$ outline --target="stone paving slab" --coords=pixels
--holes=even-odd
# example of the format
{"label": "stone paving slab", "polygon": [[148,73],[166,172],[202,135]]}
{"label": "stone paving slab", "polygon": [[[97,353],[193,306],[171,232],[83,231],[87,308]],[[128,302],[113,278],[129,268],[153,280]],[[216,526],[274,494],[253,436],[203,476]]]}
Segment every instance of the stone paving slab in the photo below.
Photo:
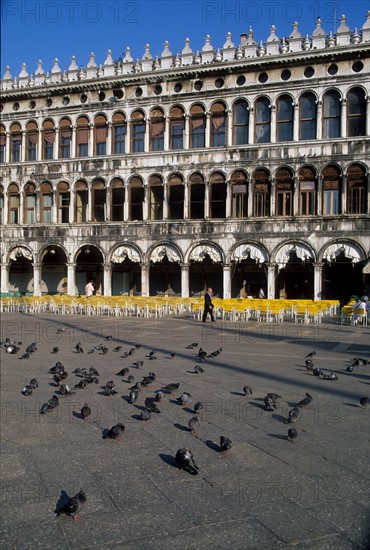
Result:
{"label": "stone paving slab", "polygon": [[[369,392],[370,366],[346,372],[346,360],[358,355],[369,357],[369,327],[322,325],[210,323],[205,325],[188,318],[148,319],[85,318],[76,316],[5,314],[2,319],[2,335],[22,340],[23,346],[36,340],[38,351],[24,361],[1,350],[1,465],[2,525],[0,547],[6,550],[40,549],[51,550],[106,549],[171,550],[175,547],[244,550],[280,549],[317,550],[366,550],[369,546],[369,410],[359,407],[359,398]],[[99,384],[93,384],[69,397],[60,397],[60,405],[53,413],[39,415],[40,406],[59,390],[47,371],[59,360],[65,365],[71,388],[81,379],[71,373],[77,367],[95,367],[99,372]],[[62,496],[76,494],[82,485],[89,499],[78,523],[64,516],[56,518],[55,510]],[[148,422],[138,420],[146,397],[170,382],[179,382],[181,387],[158,406],[162,411]],[[134,406],[127,401],[129,385],[115,373],[127,366],[137,382],[150,372],[156,372],[155,383],[141,392]],[[295,425],[300,435],[294,443],[287,441],[287,411],[308,392],[315,398]],[[174,456],[180,446],[192,449],[200,474],[193,477],[175,467]],[[333,382],[315,378],[304,366],[304,357],[315,348],[315,366],[336,372],[339,379]],[[191,372],[199,360],[197,353],[200,346],[210,352],[223,347],[220,356],[206,359],[202,376]],[[187,427],[195,400],[203,403],[199,431],[192,435]],[[104,432],[119,421],[127,427],[120,441],[103,439]],[[262,400],[268,391],[282,395],[274,412],[265,412]],[[21,388],[36,376],[40,388],[30,397],[22,396]],[[229,454],[219,453],[219,435],[231,437],[234,446]],[[191,404],[183,408],[175,400],[185,390],[193,396]],[[107,380],[114,380],[118,394],[111,398],[103,394]],[[92,416],[85,423],[78,412],[86,401],[92,409]],[[108,346],[108,354],[87,352],[100,344]],[[130,358],[120,357],[135,344],[141,345]],[[253,387],[253,395],[247,398],[241,392],[245,384]],[[78,355],[73,346],[80,340],[85,352]],[[158,360],[150,361],[145,355],[154,348]],[[131,366],[137,359],[145,362],[138,370]],[[195,350],[185,349],[192,341],[199,344]],[[50,353],[55,344],[61,350],[56,354]],[[120,353],[111,351],[118,345],[123,345]]]}

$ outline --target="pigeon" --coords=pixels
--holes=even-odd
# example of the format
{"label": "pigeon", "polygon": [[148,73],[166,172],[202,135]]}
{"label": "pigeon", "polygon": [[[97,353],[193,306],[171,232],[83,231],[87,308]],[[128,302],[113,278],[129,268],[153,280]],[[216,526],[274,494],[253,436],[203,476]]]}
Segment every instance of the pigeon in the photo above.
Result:
{"label": "pigeon", "polygon": [[129,355],[129,353],[127,352],[123,352],[123,354],[119,357],[123,358],[127,358]]}
{"label": "pigeon", "polygon": [[140,392],[142,388],[141,389],[141,385],[138,381],[135,385],[130,388],[132,390],[136,390],[134,391]]}
{"label": "pigeon", "polygon": [[155,350],[151,350],[147,355],[146,353],[146,357],[150,358],[154,356],[155,354]]}
{"label": "pigeon", "polygon": [[198,358],[199,357],[201,362],[205,362],[204,361],[207,356],[207,352],[201,348],[199,348],[198,354]]}
{"label": "pigeon", "polygon": [[145,400],[145,406],[149,411],[160,414],[161,412],[159,408],[157,407],[155,398],[147,397]]}
{"label": "pigeon", "polygon": [[99,372],[94,367],[90,367],[89,370],[89,374],[96,376],[99,376]]}
{"label": "pigeon", "polygon": [[97,348],[93,348],[86,353],[91,354],[95,353],[96,349]]}
{"label": "pigeon", "polygon": [[301,413],[300,408],[296,406],[289,411],[287,420],[285,420],[285,423],[293,423],[297,421]]}
{"label": "pigeon", "polygon": [[352,365],[350,365],[345,369],[349,372],[353,372],[354,368],[354,366]]}
{"label": "pigeon", "polygon": [[212,358],[218,356],[222,351],[222,347],[220,347],[220,348],[216,350],[213,352],[211,352],[208,356],[207,354],[207,358],[211,358],[212,356]]}
{"label": "pigeon", "polygon": [[115,388],[115,385],[113,381],[107,381],[105,387],[105,394],[108,396],[112,396],[118,393],[114,388]]}
{"label": "pigeon", "polygon": [[34,378],[30,380],[29,385],[34,390],[38,388],[39,387],[38,382],[36,378]]}
{"label": "pigeon", "polygon": [[51,353],[55,354],[59,352],[59,347],[55,346],[55,348],[54,346]]}
{"label": "pigeon", "polygon": [[123,346],[116,346],[112,351],[118,352],[116,351],[121,351],[122,347]]}
{"label": "pigeon", "polygon": [[108,353],[109,349],[109,348],[105,346],[101,346],[100,349],[102,355],[106,355]]}
{"label": "pigeon", "polygon": [[166,392],[171,394],[175,392],[175,391],[179,389],[180,385],[179,383],[170,383],[162,388],[162,390]]}
{"label": "pigeon", "polygon": [[136,349],[135,347],[133,348],[131,348],[128,353],[129,356],[133,355],[135,353]]}
{"label": "pigeon", "polygon": [[112,340],[113,336],[111,335],[109,335],[104,338],[109,341]]}
{"label": "pigeon", "polygon": [[314,376],[320,377],[323,373],[322,369],[318,368],[314,368],[312,372],[313,372]]}
{"label": "pigeon", "polygon": [[125,377],[129,372],[130,369],[128,368],[124,368],[120,370],[117,374],[117,375]]}
{"label": "pigeon", "polygon": [[75,347],[77,353],[84,353],[84,351],[82,347],[80,342],[78,342]]}
{"label": "pigeon", "polygon": [[176,463],[180,470],[184,470],[192,475],[198,475],[199,467],[195,464],[193,456],[190,450],[185,448],[182,448],[177,451],[175,458]]}
{"label": "pigeon", "polygon": [[323,373],[322,377],[326,380],[338,380],[338,376],[333,372],[332,371],[328,374],[329,373]]}
{"label": "pigeon", "polygon": [[156,402],[161,402],[165,399],[165,395],[167,395],[161,390],[157,390],[155,393],[155,398]]}
{"label": "pigeon", "polygon": [[288,439],[291,443],[292,442],[298,437],[298,433],[297,429],[293,428],[290,428],[288,431]]}
{"label": "pigeon", "polygon": [[143,387],[146,387],[155,381],[156,377],[155,373],[151,373],[151,371],[148,376],[144,377],[141,383],[142,388]]}
{"label": "pigeon", "polygon": [[309,353],[304,357],[306,358],[310,358],[316,355],[316,353],[313,349],[313,351]]}
{"label": "pigeon", "polygon": [[142,421],[146,421],[150,420],[151,416],[151,411],[147,410],[142,410],[141,413],[140,420]]}
{"label": "pigeon", "polygon": [[66,330],[63,328],[58,328],[56,332],[57,335],[61,334]]}
{"label": "pigeon", "polygon": [[135,347],[137,349],[141,349],[142,346],[139,344],[135,344],[134,348]]}
{"label": "pigeon", "polygon": [[26,396],[28,396],[32,395],[33,391],[33,389],[30,385],[26,385],[21,391],[22,394]]}
{"label": "pigeon", "polygon": [[128,384],[129,383],[132,383],[133,382],[135,378],[134,379],[134,375],[130,374],[127,379]]}
{"label": "pigeon", "polygon": [[266,411],[271,412],[276,408],[276,404],[274,404],[274,402],[267,394],[264,399],[265,409]]}
{"label": "pigeon", "polygon": [[245,396],[252,395],[253,393],[251,386],[245,386],[243,387],[243,391],[245,395]]}
{"label": "pigeon", "polygon": [[26,351],[26,352],[30,353],[34,353],[37,350],[36,343],[34,342],[32,343],[31,344],[27,346]]}
{"label": "pigeon", "polygon": [[75,392],[70,390],[69,386],[67,385],[62,384],[59,386],[59,390],[61,394],[61,395],[66,396],[70,396],[75,394]]}
{"label": "pigeon", "polygon": [[28,359],[30,358],[30,354],[29,352],[25,352],[22,356],[19,357],[19,359]]}
{"label": "pigeon", "polygon": [[199,421],[197,417],[195,416],[189,420],[188,425],[191,432],[193,434],[197,432],[199,428]]}
{"label": "pigeon", "polygon": [[88,416],[92,415],[91,414],[91,408],[87,405],[89,404],[85,403],[80,412],[81,412],[81,416],[83,420],[86,420]]}
{"label": "pigeon", "polygon": [[[20,350],[19,346],[11,345],[6,347],[6,352],[10,354],[15,354],[19,352]],[[29,353],[27,350],[26,351],[26,353]]]}
{"label": "pigeon", "polygon": [[204,369],[201,366],[197,365],[196,365],[193,370],[193,372],[197,374],[201,374],[204,373]]}
{"label": "pigeon", "polygon": [[57,396],[55,394],[51,399],[42,405],[40,410],[40,414],[44,414],[55,409],[59,404],[59,401]]}
{"label": "pigeon", "polygon": [[356,367],[365,366],[370,363],[370,360],[367,360],[363,358],[358,357],[353,359],[352,366]]}
{"label": "pigeon", "polygon": [[295,408],[304,408],[310,405],[313,401],[313,400],[312,396],[308,393],[306,393],[305,396],[305,398],[303,399],[295,405]]}
{"label": "pigeon", "polygon": [[272,392],[273,393],[267,393],[267,397],[271,398],[273,402],[274,406],[275,409],[276,407],[276,403],[278,399],[281,399],[281,396],[277,394]]}
{"label": "pigeon", "polygon": [[115,440],[119,439],[121,435],[124,431],[125,430],[125,426],[121,423],[118,423],[112,427],[104,438],[108,438],[115,439]]}
{"label": "pigeon", "polygon": [[188,347],[187,345],[185,349],[193,349],[197,347],[198,347],[198,343],[197,343],[193,342],[195,343],[189,344]]}
{"label": "pigeon", "polygon": [[202,403],[200,402],[196,402],[194,405],[193,409],[195,414],[200,414],[203,409],[204,408]]}
{"label": "pigeon", "polygon": [[232,441],[228,438],[224,436],[220,436],[220,447],[222,452],[226,452],[232,449]]}
{"label": "pigeon", "polygon": [[137,368],[140,368],[142,365],[143,367],[144,361],[135,361],[137,362],[133,362],[132,365],[133,366]]}
{"label": "pigeon", "polygon": [[87,381],[84,377],[79,383],[74,386],[74,388],[82,389],[86,388],[88,382]]}
{"label": "pigeon", "polygon": [[135,403],[135,402],[138,398],[139,392],[137,390],[131,389],[129,395],[129,401],[131,404]]}
{"label": "pigeon", "polygon": [[176,355],[175,352],[171,352],[170,354],[170,358],[173,359],[174,359]]}
{"label": "pigeon", "polygon": [[[54,366],[49,369],[48,373],[53,374],[57,373],[57,374],[65,370],[65,369],[62,363],[61,362],[57,362]],[[74,370],[73,372],[75,372]]]}
{"label": "pigeon", "polygon": [[360,403],[361,407],[366,408],[368,405],[368,401],[369,401],[368,397],[363,397],[360,399]]}
{"label": "pigeon", "polygon": [[80,517],[78,513],[76,513],[80,511],[87,501],[85,492],[81,489],[74,497],[70,498],[66,504],[63,507],[57,514],[58,516],[64,513],[71,518],[76,521],[80,520]]}
{"label": "pigeon", "polygon": [[312,372],[313,370],[314,364],[312,360],[310,359],[306,359],[305,362],[305,366],[307,370]]}
{"label": "pigeon", "polygon": [[190,394],[187,392],[183,392],[183,394],[179,397],[177,398],[177,402],[184,407],[186,405],[190,403],[192,399]]}

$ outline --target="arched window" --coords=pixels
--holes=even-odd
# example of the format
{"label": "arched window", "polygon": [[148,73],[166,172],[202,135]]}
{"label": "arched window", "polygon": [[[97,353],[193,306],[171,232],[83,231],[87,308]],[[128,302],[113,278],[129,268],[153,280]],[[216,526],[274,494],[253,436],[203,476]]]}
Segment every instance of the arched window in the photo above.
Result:
{"label": "arched window", "polygon": [[26,126],[26,161],[37,161],[38,136],[38,125],[33,121],[29,121]]}
{"label": "arched window", "polygon": [[150,151],[163,151],[164,147],[165,118],[162,109],[156,108],[150,112]]}
{"label": "arched window", "polygon": [[205,147],[205,138],[206,120],[204,107],[200,105],[193,105],[190,110],[190,146],[193,148]]}
{"label": "arched window", "polygon": [[334,215],[342,213],[340,209],[341,207],[340,201],[341,195],[341,174],[339,168],[335,166],[326,166],[322,172],[323,203],[323,215]]}
{"label": "arched window", "polygon": [[126,116],[122,113],[118,112],[113,115],[112,124],[112,134],[113,150],[113,154],[118,154],[123,155],[125,152],[125,148],[127,129]]}
{"label": "arched window", "polygon": [[178,106],[171,108],[169,115],[170,119],[170,126],[169,147],[174,150],[183,149],[184,145],[183,141],[185,128],[185,118],[184,111],[181,107]]}
{"label": "arched window", "polygon": [[89,118],[82,116],[77,119],[76,138],[76,157],[84,157],[88,156],[89,142],[90,129],[89,124]]}
{"label": "arched window", "polygon": [[4,213],[3,215],[4,209],[4,189],[2,185],[0,183],[0,225],[2,225],[4,220]]}
{"label": "arched window", "polygon": [[17,184],[13,183],[9,185],[7,192],[8,196],[8,222],[11,224],[18,224],[20,220],[19,219],[20,197],[19,189]]}
{"label": "arched window", "polygon": [[227,191],[225,178],[223,174],[218,172],[216,172],[211,175],[209,180],[210,190],[210,218],[226,218],[226,199]]}
{"label": "arched window", "polygon": [[270,142],[271,128],[271,116],[270,103],[269,99],[265,97],[261,97],[256,100],[255,105],[255,143],[265,143]]}
{"label": "arched window", "polygon": [[226,117],[225,104],[218,102],[211,105],[211,138],[210,140],[211,146],[217,147],[221,147],[225,146],[226,142]]}
{"label": "arched window", "polygon": [[71,156],[72,129],[70,120],[67,118],[63,118],[59,124],[59,158],[70,158]]}
{"label": "arched window", "polygon": [[52,223],[52,201],[53,197],[52,192],[52,186],[47,182],[43,182],[40,187],[40,219],[41,223]]}
{"label": "arched window", "polygon": [[232,217],[237,218],[243,218],[247,217],[247,199],[248,197],[247,178],[246,174],[242,171],[235,171],[232,175],[230,179],[231,183],[232,197]]}
{"label": "arched window", "polygon": [[54,123],[50,120],[48,120],[43,123],[43,160],[52,160],[54,155],[55,131]]}
{"label": "arched window", "polygon": [[5,127],[1,125],[0,126],[0,163],[4,163],[6,158],[6,134]]}
{"label": "arched window", "polygon": [[139,111],[134,111],[131,115],[131,153],[137,153],[144,152],[145,138],[145,129],[146,127],[143,112]]}
{"label": "arched window", "polygon": [[110,186],[111,194],[111,221],[124,221],[124,213],[125,191],[124,182],[119,178],[114,178],[111,182]]}
{"label": "arched window", "polygon": [[152,175],[149,179],[149,204],[150,220],[163,220],[163,210],[164,190],[162,178],[156,175]]}
{"label": "arched window", "polygon": [[203,175],[199,173],[192,173],[189,179],[190,189],[190,219],[204,219],[205,190],[205,184]]}
{"label": "arched window", "polygon": [[34,183],[27,183],[24,188],[24,223],[29,225],[30,224],[34,224],[36,220],[36,189]]}
{"label": "arched window", "polygon": [[300,140],[311,140],[316,139],[317,116],[316,99],[315,94],[308,92],[301,95],[299,105],[300,123],[299,134]]}
{"label": "arched window", "polygon": [[97,179],[92,183],[92,222],[104,222],[106,218],[105,212],[106,204],[106,190],[104,181]]}
{"label": "arched window", "polygon": [[106,146],[108,129],[107,120],[104,115],[97,115],[94,120],[94,133],[95,151],[95,155],[101,156],[102,155],[106,155]]}
{"label": "arched window", "polygon": [[300,205],[299,207],[300,215],[314,215],[316,212],[316,190],[317,180],[316,175],[313,169],[309,167],[302,167],[299,172],[299,189]]}
{"label": "arched window", "polygon": [[169,219],[184,219],[184,183],[182,178],[179,174],[174,174],[168,178],[168,215]]}
{"label": "arched window", "polygon": [[341,122],[340,99],[340,93],[334,90],[330,90],[324,94],[323,99],[323,105],[322,109],[323,117],[322,136],[324,139],[333,138],[337,138],[341,136]]}
{"label": "arched window", "polygon": [[58,207],[58,223],[69,223],[69,218],[70,196],[70,189],[68,183],[62,181],[59,182],[57,187]]}
{"label": "arched window", "polygon": [[139,221],[143,220],[143,213],[144,191],[144,187],[141,178],[135,176],[130,179],[129,186],[130,221]]}
{"label": "arched window", "polygon": [[348,100],[347,115],[347,120],[348,130],[347,134],[349,138],[350,137],[362,136],[366,135],[366,102],[365,93],[363,89],[359,88],[354,88],[349,91],[347,96]]}
{"label": "arched window", "polygon": [[284,95],[278,98],[277,105],[277,142],[289,141],[293,141],[293,101],[291,96],[287,95]]}
{"label": "arched window", "polygon": [[87,216],[88,194],[87,185],[85,181],[79,179],[75,184],[74,188],[75,192],[75,219],[76,223],[83,223],[87,221]]}
{"label": "arched window", "polygon": [[353,164],[348,168],[347,175],[347,210],[348,214],[365,214],[367,211],[367,185],[366,181],[367,179],[365,170],[360,164]]}
{"label": "arched window", "polygon": [[266,217],[270,215],[270,180],[269,173],[264,169],[256,169],[253,175],[253,216],[258,217]]}
{"label": "arched window", "polygon": [[281,168],[277,170],[275,178],[276,184],[276,215],[281,216],[289,216],[293,215],[293,176],[291,170],[287,168]]}
{"label": "arched window", "polygon": [[18,124],[13,124],[10,129],[11,156],[11,162],[20,162],[21,158],[21,151],[22,137],[21,126]]}
{"label": "arched window", "polygon": [[249,106],[247,100],[239,100],[234,104],[233,109],[234,133],[234,138],[233,140],[235,145],[241,145],[248,144],[249,128]]}

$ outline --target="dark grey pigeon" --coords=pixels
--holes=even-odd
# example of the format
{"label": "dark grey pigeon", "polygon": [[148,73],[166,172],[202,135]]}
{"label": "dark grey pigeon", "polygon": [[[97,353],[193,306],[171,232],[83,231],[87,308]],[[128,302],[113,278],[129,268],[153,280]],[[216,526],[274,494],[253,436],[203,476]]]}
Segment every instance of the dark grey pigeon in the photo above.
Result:
{"label": "dark grey pigeon", "polygon": [[58,516],[64,513],[71,518],[76,521],[80,520],[80,517],[78,513],[83,507],[86,504],[87,500],[85,492],[81,489],[75,496],[69,499],[69,500],[57,514]]}
{"label": "dark grey pigeon", "polygon": [[180,470],[184,470],[192,475],[198,475],[198,470],[199,470],[198,466],[194,463],[194,458],[190,450],[185,448],[182,448],[177,451],[175,458],[177,464]]}

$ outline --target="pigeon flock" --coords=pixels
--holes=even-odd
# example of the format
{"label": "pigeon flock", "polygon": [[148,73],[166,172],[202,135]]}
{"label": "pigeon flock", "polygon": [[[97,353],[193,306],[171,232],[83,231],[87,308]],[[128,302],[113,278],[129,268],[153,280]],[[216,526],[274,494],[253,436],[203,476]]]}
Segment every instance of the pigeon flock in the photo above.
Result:
{"label": "pigeon flock", "polygon": [[[206,431],[207,420],[203,416],[205,404],[198,400],[196,395],[191,395],[184,383],[171,380],[174,375],[173,367],[169,367],[168,379],[165,384],[158,384],[156,373],[146,368],[147,362],[164,358],[154,349],[147,352],[140,351],[142,346],[137,343],[124,352],[122,344],[111,348],[108,343],[112,340],[112,336],[105,336],[105,343],[86,350],[80,341],[76,343],[71,350],[76,354],[94,354],[105,356],[114,352],[116,361],[125,360],[126,364],[116,372],[117,379],[101,381],[106,359],[102,363],[102,369],[93,367],[69,366],[68,371],[62,362],[58,361],[44,373],[50,375],[49,382],[54,391],[48,400],[40,405],[39,415],[51,415],[60,405],[61,400],[69,396],[85,396],[87,387],[101,389],[97,394],[102,399],[123,398],[128,403],[141,411],[140,416],[133,416],[141,422],[153,422],[153,416],[164,414],[170,416],[169,407],[181,406],[186,428],[182,428],[201,441],[200,435]],[[279,403],[283,402],[290,408],[283,420],[286,424],[298,424],[306,410],[312,406],[315,397],[306,392],[300,400],[292,404],[276,393],[268,392],[262,397],[254,397],[259,391],[248,385],[243,385],[238,394],[248,401],[255,399],[264,403],[260,406],[262,410],[273,413],[280,407]],[[205,376],[208,371],[207,360],[221,355],[223,351],[222,347],[210,352],[204,350],[196,341],[184,347],[190,360],[204,364],[204,367],[197,364],[194,368],[186,372]],[[201,472],[190,449],[186,445],[174,452],[174,463],[180,470],[195,476]],[[37,352],[37,343],[27,345],[7,338],[0,345],[2,351],[25,361]],[[57,516],[64,514],[78,522],[79,513],[88,500],[83,488],[57,511]],[[332,371],[326,371],[319,367],[315,367],[316,351],[311,351],[304,359],[304,365],[309,374],[323,381],[338,381],[338,375]],[[124,423],[120,421],[102,431],[102,439],[120,442],[127,431]],[[239,445],[231,440],[225,433],[219,435],[219,444],[213,444],[212,449],[218,451],[220,456],[225,456]],[[91,404],[83,397],[80,412],[74,415],[89,425],[92,415]],[[33,378],[20,389],[22,396],[32,397],[39,388],[39,381]],[[370,363],[366,358],[354,357],[348,364],[346,371],[351,372]],[[287,432],[286,440],[292,443],[297,441],[300,429],[291,426]],[[359,396],[358,407],[365,409],[368,405],[369,399],[365,396]],[[169,353],[165,358],[175,360],[179,351]],[[54,355],[60,354],[60,348],[55,346],[49,352]],[[58,329],[61,335],[64,329]],[[70,386],[65,382],[70,379]],[[170,365],[176,366],[176,361]]]}

